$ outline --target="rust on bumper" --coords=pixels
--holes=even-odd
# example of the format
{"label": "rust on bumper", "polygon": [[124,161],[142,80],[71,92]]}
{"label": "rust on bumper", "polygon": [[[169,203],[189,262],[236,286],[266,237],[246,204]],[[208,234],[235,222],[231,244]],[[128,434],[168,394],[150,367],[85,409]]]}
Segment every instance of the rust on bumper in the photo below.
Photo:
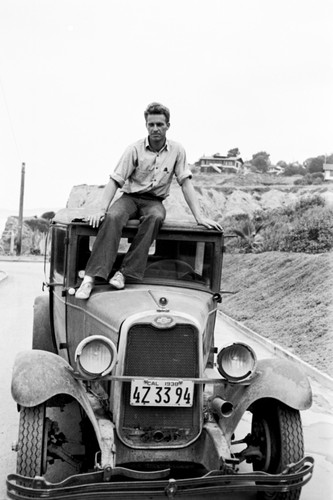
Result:
{"label": "rust on bumper", "polygon": [[314,462],[313,457],[305,457],[295,464],[291,464],[280,474],[275,475],[259,472],[240,474],[225,474],[218,470],[212,471],[201,477],[185,479],[177,479],[153,480],[153,473],[141,473],[143,477],[151,474],[151,480],[138,480],[134,478],[140,476],[141,472],[128,471],[133,479],[129,481],[126,475],[126,469],[116,467],[112,470],[96,472],[72,476],[59,483],[49,483],[40,477],[30,478],[12,474],[7,477],[7,498],[21,500],[35,499],[80,500],[123,499],[164,497],[168,498],[183,497],[191,498],[195,495],[207,495],[215,493],[244,491],[249,492],[257,491],[278,492],[284,492],[304,486],[311,478],[313,472]]}

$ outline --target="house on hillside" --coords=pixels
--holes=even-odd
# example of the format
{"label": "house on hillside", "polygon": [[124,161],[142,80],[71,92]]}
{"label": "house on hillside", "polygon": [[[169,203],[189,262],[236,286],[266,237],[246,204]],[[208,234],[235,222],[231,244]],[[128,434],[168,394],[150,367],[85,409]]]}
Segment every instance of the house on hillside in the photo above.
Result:
{"label": "house on hillside", "polygon": [[327,181],[333,181],[333,164],[330,164],[326,163],[323,165],[324,175],[324,180]]}
{"label": "house on hillside", "polygon": [[195,167],[202,173],[220,173],[224,172],[231,173],[235,173],[239,172],[242,167],[244,163],[241,157],[236,157],[224,156],[217,153],[211,156],[203,156],[195,163]]}
{"label": "house on hillside", "polygon": [[284,168],[282,166],[276,165],[270,165],[267,172],[268,173],[276,175],[280,175],[284,173]]}

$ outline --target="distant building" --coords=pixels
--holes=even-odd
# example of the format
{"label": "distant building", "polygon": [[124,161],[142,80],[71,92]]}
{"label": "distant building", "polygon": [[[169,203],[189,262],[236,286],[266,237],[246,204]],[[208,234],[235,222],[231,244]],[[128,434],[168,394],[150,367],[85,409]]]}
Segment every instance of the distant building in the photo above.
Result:
{"label": "distant building", "polygon": [[323,166],[324,174],[324,180],[331,181],[333,181],[333,164],[327,164],[326,162]]}
{"label": "distant building", "polygon": [[270,165],[267,172],[268,173],[276,175],[280,175],[284,173],[284,168],[282,166],[276,165]]}
{"label": "distant building", "polygon": [[236,157],[224,156],[217,153],[211,156],[203,156],[195,163],[195,167],[202,173],[223,173],[221,172],[235,173],[239,172],[244,163],[241,157]]}

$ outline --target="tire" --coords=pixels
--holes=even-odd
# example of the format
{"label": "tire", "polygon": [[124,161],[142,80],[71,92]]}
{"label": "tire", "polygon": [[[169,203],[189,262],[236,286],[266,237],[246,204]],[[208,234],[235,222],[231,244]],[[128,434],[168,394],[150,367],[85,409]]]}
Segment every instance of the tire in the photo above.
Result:
{"label": "tire", "polygon": [[[262,460],[253,463],[253,471],[262,471],[274,474],[282,472],[288,464],[298,461],[304,456],[304,450],[303,433],[300,412],[289,407],[279,402],[270,400],[266,400],[255,405],[252,409],[252,427],[251,431],[254,439],[254,443],[259,446],[263,456]],[[258,499],[271,500],[298,500],[302,489],[300,488],[283,493],[279,492],[258,492]]]}
{"label": "tire", "polygon": [[46,471],[47,441],[48,421],[45,417],[45,403],[31,408],[25,407],[21,407],[20,414],[18,444],[17,465],[16,470],[18,474],[28,477],[42,476]]}

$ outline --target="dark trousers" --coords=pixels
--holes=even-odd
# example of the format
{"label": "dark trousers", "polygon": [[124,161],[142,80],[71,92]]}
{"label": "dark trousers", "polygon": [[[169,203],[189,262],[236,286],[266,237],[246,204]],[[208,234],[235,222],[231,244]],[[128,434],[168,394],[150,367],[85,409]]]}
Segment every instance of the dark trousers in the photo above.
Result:
{"label": "dark trousers", "polygon": [[111,207],[100,227],[89,259],[85,271],[86,275],[93,277],[98,276],[107,280],[111,271],[117,255],[123,228],[129,219],[139,219],[140,223],[137,231],[129,249],[123,260],[122,266],[120,270],[125,276],[140,279],[144,276],[150,244],[155,240],[160,227],[165,219],[166,212],[163,203],[158,199],[148,199],[138,196],[123,194],[120,198],[115,201]]}

